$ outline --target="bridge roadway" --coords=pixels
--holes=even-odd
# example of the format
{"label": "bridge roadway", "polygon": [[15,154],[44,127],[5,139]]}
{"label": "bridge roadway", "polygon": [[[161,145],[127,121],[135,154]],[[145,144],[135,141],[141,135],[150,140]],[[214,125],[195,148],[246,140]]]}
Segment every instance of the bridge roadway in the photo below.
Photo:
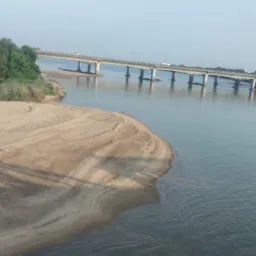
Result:
{"label": "bridge roadway", "polygon": [[145,62],[116,59],[107,58],[92,56],[78,55],[67,53],[53,52],[40,50],[36,50],[38,56],[44,57],[48,57],[62,59],[77,61],[78,63],[78,71],[80,71],[80,62],[88,63],[88,73],[91,68],[91,64],[95,64],[95,74],[98,75],[99,73],[100,64],[107,64],[112,65],[127,66],[127,71],[126,76],[130,76],[129,68],[133,68],[141,70],[140,78],[144,80],[144,70],[151,70],[151,80],[155,80],[155,76],[156,70],[167,71],[172,72],[172,80],[176,81],[175,80],[175,73],[181,73],[190,75],[189,82],[193,83],[193,75],[199,75],[203,76],[203,85],[207,82],[208,76],[215,77],[216,83],[218,78],[224,78],[235,80],[237,84],[241,81],[252,83],[253,90],[255,87],[255,82],[256,76],[252,74],[239,73],[222,71],[218,71],[211,69],[207,68],[191,67],[184,67],[173,65],[168,66],[159,64]]}

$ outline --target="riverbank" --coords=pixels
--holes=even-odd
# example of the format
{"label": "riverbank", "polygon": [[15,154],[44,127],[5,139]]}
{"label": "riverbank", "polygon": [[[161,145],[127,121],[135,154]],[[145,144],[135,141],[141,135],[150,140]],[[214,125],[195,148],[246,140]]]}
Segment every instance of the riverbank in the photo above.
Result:
{"label": "riverbank", "polygon": [[61,100],[65,97],[66,94],[62,86],[56,81],[52,79],[50,79],[44,74],[42,74],[44,78],[45,81],[50,84],[50,85],[52,89],[52,94],[45,95],[43,99],[42,98],[41,103],[44,103],[57,102]]}
{"label": "riverbank", "polygon": [[65,105],[16,102],[0,102],[0,135],[1,139],[0,150],[0,214],[0,254],[7,256],[32,250],[68,239],[74,234],[103,228],[106,224],[110,223],[123,211],[144,204],[159,201],[159,196],[155,184],[157,178],[167,172],[171,165],[172,157],[172,152],[168,144],[135,119],[127,115],[83,107],[74,107]]}
{"label": "riverbank", "polygon": [[65,95],[64,89],[60,86],[58,82],[48,79],[46,76],[42,75],[38,79],[31,81],[14,79],[5,81],[0,84],[0,101],[23,101],[44,102],[60,101]]}

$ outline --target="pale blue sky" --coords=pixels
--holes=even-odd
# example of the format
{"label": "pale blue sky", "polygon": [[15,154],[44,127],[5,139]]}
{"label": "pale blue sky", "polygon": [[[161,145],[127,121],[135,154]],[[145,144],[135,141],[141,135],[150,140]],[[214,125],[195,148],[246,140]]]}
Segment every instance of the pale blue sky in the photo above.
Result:
{"label": "pale blue sky", "polygon": [[124,1],[119,0],[8,0],[0,0],[1,7],[0,24],[0,37],[9,37],[19,44],[28,44],[40,47],[47,50],[57,51],[78,52],[92,55],[132,59],[180,64],[211,66],[221,65],[225,66],[246,68],[250,70],[256,70],[256,0],[135,0]]}

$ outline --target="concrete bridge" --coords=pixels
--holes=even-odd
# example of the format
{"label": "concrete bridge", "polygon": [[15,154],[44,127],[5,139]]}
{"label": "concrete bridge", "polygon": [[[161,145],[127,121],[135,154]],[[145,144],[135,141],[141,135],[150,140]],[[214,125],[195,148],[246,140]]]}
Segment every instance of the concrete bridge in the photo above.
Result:
{"label": "concrete bridge", "polygon": [[[206,86],[208,81],[208,76],[214,77],[214,86],[218,85],[218,78],[233,80],[235,81],[235,86],[239,86],[241,81],[246,82],[250,84],[250,89],[254,91],[256,84],[256,76],[251,74],[241,73],[236,72],[218,71],[209,68],[187,67],[180,66],[174,65],[165,65],[153,63],[115,59],[92,56],[88,56],[75,54],[55,52],[46,51],[40,50],[36,50],[38,56],[70,60],[78,62],[77,72],[82,72],[81,67],[81,63],[87,63],[88,65],[86,73],[93,74],[97,76],[100,75],[100,65],[103,64],[126,66],[126,73],[125,75],[127,79],[130,77],[130,69],[132,68],[140,70],[140,74],[139,79],[144,80],[157,81],[156,74],[157,70],[172,72],[171,79],[173,83],[175,80],[175,74],[178,73],[189,74],[188,84],[192,85],[194,82],[194,76],[202,76],[202,86]],[[151,70],[151,74],[150,78],[146,78],[144,75],[145,70]],[[95,65],[94,72],[92,72],[92,64]]]}

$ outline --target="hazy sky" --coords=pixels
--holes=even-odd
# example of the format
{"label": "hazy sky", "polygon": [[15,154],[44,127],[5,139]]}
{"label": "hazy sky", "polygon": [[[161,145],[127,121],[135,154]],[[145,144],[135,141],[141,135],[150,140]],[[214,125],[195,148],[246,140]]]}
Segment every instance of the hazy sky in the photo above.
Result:
{"label": "hazy sky", "polygon": [[7,0],[0,0],[1,11],[0,20],[0,37],[10,37],[18,44],[28,44],[48,50],[57,51],[78,52],[90,55],[132,59],[180,64],[211,66],[220,65],[234,67],[243,67],[252,70],[256,70],[256,0],[135,0],[124,1],[119,0]]}

